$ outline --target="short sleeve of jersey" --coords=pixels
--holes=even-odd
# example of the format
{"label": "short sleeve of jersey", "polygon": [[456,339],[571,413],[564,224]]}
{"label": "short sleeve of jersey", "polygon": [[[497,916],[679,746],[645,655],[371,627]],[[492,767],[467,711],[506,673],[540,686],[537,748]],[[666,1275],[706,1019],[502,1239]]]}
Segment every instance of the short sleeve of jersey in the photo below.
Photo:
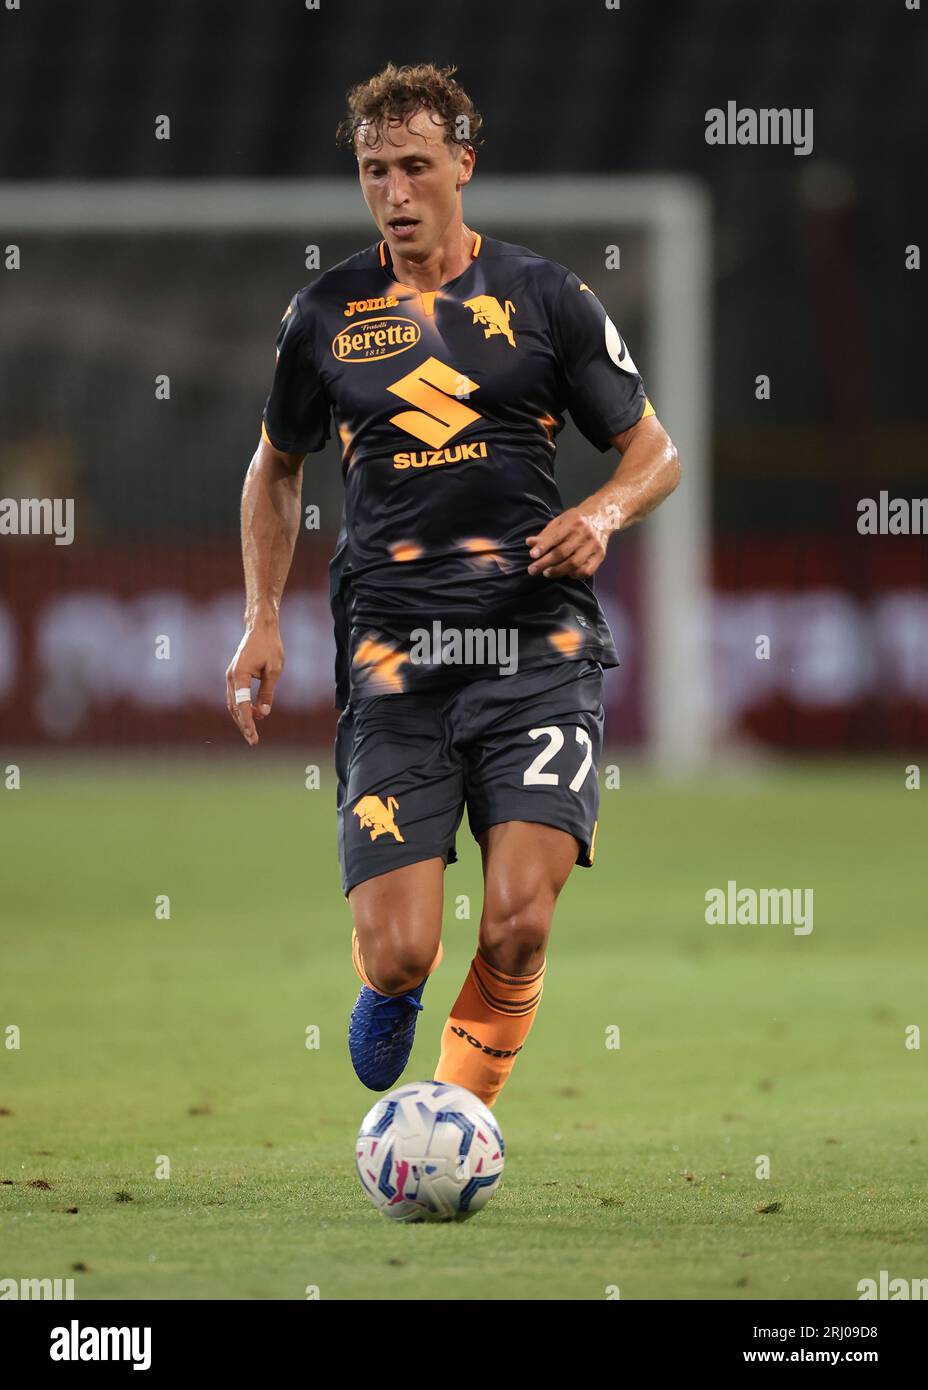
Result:
{"label": "short sleeve of jersey", "polygon": [[609,447],[611,439],[653,411],[647,399],[642,381],[625,343],[600,301],[573,273],[567,273],[554,305],[553,334],[567,391],[565,404],[577,426],[592,445],[603,452]]}
{"label": "short sleeve of jersey", "polygon": [[315,366],[311,314],[301,303],[301,294],[296,294],[281,322],[276,342],[277,362],[272,388],[263,413],[264,431],[274,448],[286,453],[310,453],[322,450],[330,434],[330,406]]}

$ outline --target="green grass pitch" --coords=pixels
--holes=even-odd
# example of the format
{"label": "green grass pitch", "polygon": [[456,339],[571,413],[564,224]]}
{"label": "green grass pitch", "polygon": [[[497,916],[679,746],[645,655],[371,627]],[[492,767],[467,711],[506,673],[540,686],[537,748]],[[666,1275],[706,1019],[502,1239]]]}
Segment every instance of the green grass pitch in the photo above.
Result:
{"label": "green grass pitch", "polygon": [[[353,1135],[373,1098],[353,1077],[346,1046],[347,1018],[357,990],[336,866],[332,777],[324,763],[321,790],[304,789],[305,756],[271,757],[266,744],[256,753],[192,765],[156,754],[121,764],[45,762],[21,755],[22,789],[2,791],[2,925],[0,1023],[0,1278],[74,1277],[77,1298],[234,1299],[357,1299],[605,1299],[616,1287],[623,1299],[856,1299],[859,1279],[928,1275],[926,1050],[906,1046],[906,1027],[927,1024],[923,791],[905,791],[903,760],[850,767],[817,764],[667,786],[624,764],[621,790],[604,791],[595,870],[574,872],[555,916],[544,999],[534,1029],[495,1112],[508,1144],[503,1188],[485,1211],[464,1225],[394,1227],[371,1208],[353,1172]],[[446,874],[445,960],[429,984],[407,1079],[430,1077],[443,1023],[471,959],[480,906],[479,857],[465,826],[458,843],[463,860]],[[704,893],[732,879],[740,886],[814,888],[814,931],[803,938],[784,926],[706,925]],[[455,917],[456,894],[470,894],[471,920]],[[156,897],[169,895],[170,920],[155,920]],[[170,1159],[170,1178],[155,1177],[159,1155]],[[758,1156],[769,1156],[770,1178],[756,1177]],[[319,1048],[304,1045],[311,1025],[319,1029]],[[622,1046],[605,1046],[614,1025]]]}

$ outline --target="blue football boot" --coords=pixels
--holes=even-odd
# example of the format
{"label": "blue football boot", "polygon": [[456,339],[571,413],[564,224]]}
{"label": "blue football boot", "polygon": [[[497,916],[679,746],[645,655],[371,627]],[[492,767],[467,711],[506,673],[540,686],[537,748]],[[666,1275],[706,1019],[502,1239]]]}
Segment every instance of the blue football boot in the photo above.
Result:
{"label": "blue football boot", "polygon": [[388,1091],[401,1075],[407,1064],[413,1043],[418,1014],[423,1009],[421,998],[428,976],[418,986],[404,994],[393,996],[384,995],[365,985],[361,989],[352,1012],[349,1024],[349,1050],[356,1074],[365,1086],[374,1091]]}

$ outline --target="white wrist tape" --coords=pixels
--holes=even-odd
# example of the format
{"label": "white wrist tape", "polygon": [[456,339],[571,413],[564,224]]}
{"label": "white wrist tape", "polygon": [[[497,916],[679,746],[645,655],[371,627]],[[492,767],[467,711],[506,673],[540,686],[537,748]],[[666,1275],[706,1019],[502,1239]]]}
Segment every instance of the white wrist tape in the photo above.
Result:
{"label": "white wrist tape", "polygon": [[250,687],[236,688],[234,693],[236,704],[251,702],[252,697]]}

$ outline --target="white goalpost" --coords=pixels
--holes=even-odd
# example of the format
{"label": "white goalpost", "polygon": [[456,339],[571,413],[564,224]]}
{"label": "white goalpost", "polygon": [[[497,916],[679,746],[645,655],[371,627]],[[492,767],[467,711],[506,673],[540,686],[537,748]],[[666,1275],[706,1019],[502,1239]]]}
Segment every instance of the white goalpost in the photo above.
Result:
{"label": "white goalpost", "polygon": [[[653,251],[644,297],[651,338],[648,390],[682,460],[682,481],[671,502],[644,523],[646,683],[644,705],[650,752],[662,773],[679,776],[704,766],[709,756],[712,726],[709,632],[709,444],[711,386],[711,209],[703,187],[681,176],[486,176],[478,177],[467,190],[467,221],[494,235],[496,227],[606,231],[613,243],[623,229],[643,230],[650,237]],[[0,184],[0,233],[5,246],[25,233],[125,235],[162,232],[217,234],[297,231],[313,241],[323,231],[357,232],[371,239],[371,220],[354,179],[275,181],[163,181]]]}

